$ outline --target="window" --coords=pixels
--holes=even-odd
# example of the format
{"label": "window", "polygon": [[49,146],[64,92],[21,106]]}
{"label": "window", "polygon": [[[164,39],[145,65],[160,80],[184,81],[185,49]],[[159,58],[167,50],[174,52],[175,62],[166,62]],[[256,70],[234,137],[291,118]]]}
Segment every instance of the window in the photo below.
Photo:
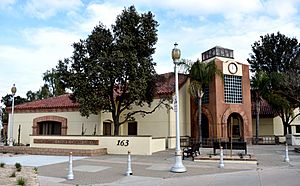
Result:
{"label": "window", "polygon": [[296,133],[300,133],[300,125],[296,125],[295,127],[296,129]]}
{"label": "window", "polygon": [[103,135],[107,136],[111,136],[111,123],[109,122],[103,122]]}
{"label": "window", "polygon": [[242,77],[240,76],[224,75],[224,86],[225,102],[228,103],[242,103]]}
{"label": "window", "polygon": [[202,104],[208,104],[209,102],[209,87],[207,86],[205,86],[203,90],[204,93],[202,99]]}
{"label": "window", "polygon": [[135,121],[132,121],[128,122],[128,135],[137,135],[137,122]]}
{"label": "window", "polygon": [[38,123],[39,127],[39,135],[61,135],[61,124],[60,122],[52,121],[43,121],[45,122],[40,122]]}

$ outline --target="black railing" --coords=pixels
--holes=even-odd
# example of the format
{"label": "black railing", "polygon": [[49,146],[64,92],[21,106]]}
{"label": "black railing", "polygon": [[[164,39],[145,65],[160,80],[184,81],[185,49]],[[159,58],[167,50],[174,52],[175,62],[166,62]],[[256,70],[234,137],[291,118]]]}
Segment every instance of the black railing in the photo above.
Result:
{"label": "black railing", "polygon": [[[199,143],[200,143],[200,146],[201,147],[208,148],[212,148],[214,143],[217,142],[231,142],[231,140],[229,139],[212,138],[203,138],[201,142],[201,144],[199,141],[199,139],[193,138],[186,136],[184,136],[180,138],[180,143],[181,147],[189,147],[193,145],[194,144]],[[232,139],[232,142],[244,142],[244,140],[240,139]]]}
{"label": "black railing", "polygon": [[253,144],[266,145],[270,145],[279,144],[279,136],[273,136],[269,135],[271,136],[259,136],[258,141],[256,141],[256,137],[254,137],[252,138],[252,142]]}

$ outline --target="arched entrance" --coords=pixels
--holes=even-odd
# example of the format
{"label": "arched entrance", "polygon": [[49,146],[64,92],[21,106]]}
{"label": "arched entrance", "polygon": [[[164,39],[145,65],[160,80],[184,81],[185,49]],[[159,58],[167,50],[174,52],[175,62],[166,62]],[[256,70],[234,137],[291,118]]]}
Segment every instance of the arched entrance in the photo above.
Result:
{"label": "arched entrance", "polygon": [[202,113],[201,124],[202,137],[202,141],[204,141],[204,140],[209,138],[209,124],[208,119],[206,115]]}
{"label": "arched entrance", "polygon": [[228,139],[230,140],[232,139],[234,141],[242,141],[244,138],[244,127],[243,120],[240,114],[238,113],[234,113],[230,114],[227,120],[227,129]]}

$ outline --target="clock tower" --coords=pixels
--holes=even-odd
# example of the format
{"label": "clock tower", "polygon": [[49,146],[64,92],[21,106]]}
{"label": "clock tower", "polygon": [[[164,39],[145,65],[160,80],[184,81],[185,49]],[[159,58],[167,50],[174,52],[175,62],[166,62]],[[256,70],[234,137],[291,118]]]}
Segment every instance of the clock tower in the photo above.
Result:
{"label": "clock tower", "polygon": [[215,140],[220,140],[244,141],[251,142],[252,134],[251,102],[250,87],[249,66],[234,60],[233,50],[217,46],[202,53],[202,62],[209,62],[214,61],[218,69],[222,71],[224,75],[223,78],[216,75],[215,77],[208,87],[204,87],[204,94],[202,100],[202,117],[201,128],[199,131],[197,106],[197,101],[195,98],[191,98],[191,134],[192,138],[199,138],[199,132],[201,133],[203,143],[207,142],[208,143]]}

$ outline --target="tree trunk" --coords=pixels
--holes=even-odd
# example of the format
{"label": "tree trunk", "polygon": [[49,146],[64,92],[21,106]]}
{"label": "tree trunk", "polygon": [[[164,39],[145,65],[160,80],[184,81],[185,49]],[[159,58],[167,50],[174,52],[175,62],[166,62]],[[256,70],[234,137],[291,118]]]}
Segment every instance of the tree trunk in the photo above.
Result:
{"label": "tree trunk", "polygon": [[114,115],[112,112],[112,116],[114,124],[114,136],[120,135],[119,134],[119,128],[120,126],[119,119],[118,115]]}
{"label": "tree trunk", "polygon": [[288,125],[288,134],[292,134],[291,125]]}
{"label": "tree trunk", "polygon": [[201,111],[202,103],[202,99],[203,98],[199,97],[198,102],[198,119],[199,133],[199,143],[202,144],[202,123],[201,125],[202,119],[202,109]]}
{"label": "tree trunk", "polygon": [[202,146],[202,141],[203,143],[202,135],[203,137],[202,132],[202,98],[204,93],[202,92],[204,91],[200,91],[199,93],[198,91],[198,99],[199,97],[198,102],[198,120],[199,124],[198,122],[199,128],[199,141],[201,148]]}
{"label": "tree trunk", "polygon": [[119,126],[120,126],[118,122],[116,123],[114,120],[114,136],[120,135],[119,134]]}
{"label": "tree trunk", "polygon": [[259,123],[260,125],[259,121],[260,107],[260,103],[258,99],[256,102],[256,144],[258,144],[259,138]]}
{"label": "tree trunk", "polygon": [[288,135],[286,134],[291,134],[291,126],[289,124],[285,123],[283,124],[284,130],[284,136]]}

